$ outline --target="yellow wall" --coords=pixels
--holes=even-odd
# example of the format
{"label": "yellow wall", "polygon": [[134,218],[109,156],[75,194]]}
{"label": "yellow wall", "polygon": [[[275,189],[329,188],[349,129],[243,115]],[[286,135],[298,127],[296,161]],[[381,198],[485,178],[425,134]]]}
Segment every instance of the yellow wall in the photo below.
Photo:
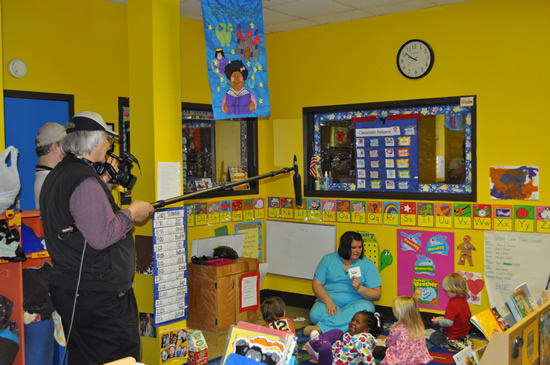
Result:
{"label": "yellow wall", "polygon": [[[546,46],[550,33],[547,23],[550,13],[550,3],[545,0],[513,1],[474,0],[464,3],[289,32],[266,35],[266,43],[272,111],[270,117],[259,120],[259,174],[289,166],[291,156],[296,153],[302,172],[303,150],[299,147],[294,152],[287,147],[302,145],[302,107],[466,95],[477,95],[477,129],[478,203],[490,203],[488,173],[490,165],[537,165],[540,169],[541,200],[536,205],[550,205],[544,193],[549,165],[545,148],[549,127],[544,109],[548,97],[550,49]],[[89,109],[99,112],[110,122],[118,121],[117,97],[128,96],[128,43],[126,6],[100,0],[2,0],[3,21],[4,89],[75,94],[75,111]],[[211,103],[207,80],[202,22],[181,19],[181,60],[182,102]],[[409,80],[400,75],[396,67],[396,52],[404,42],[417,37],[428,42],[435,52],[435,65],[428,77],[418,80]],[[396,227],[338,224],[338,235],[347,230],[365,230],[374,233],[381,246],[396,252]],[[262,288],[312,294],[310,281],[289,279],[270,275]],[[293,196],[291,176],[282,176],[260,182],[260,196]],[[389,306],[396,293],[396,263],[382,271],[383,295],[379,304]],[[464,267],[468,271],[483,272],[483,233],[475,231],[455,231],[458,240],[467,233],[477,248],[474,268]],[[16,56],[28,64],[28,75],[21,79],[15,79],[7,73],[7,63]],[[214,235],[214,227],[189,228],[189,240]],[[149,153],[147,147],[131,151],[139,158]],[[281,128],[286,128],[287,139],[281,137]],[[486,294],[482,302],[487,305]]]}
{"label": "yellow wall", "polygon": [[[543,147],[550,128],[541,111],[547,103],[550,72],[547,67],[550,49],[543,46],[550,34],[545,20],[550,14],[550,3],[543,0],[519,3],[511,1],[476,0],[459,4],[283,33],[268,35],[266,43],[268,58],[270,92],[272,107],[271,121],[261,123],[265,129],[273,128],[272,122],[281,119],[301,119],[302,107],[468,95],[477,95],[477,145],[478,203],[490,203],[488,171],[490,166],[509,165],[534,165],[540,168],[541,205],[550,204],[544,200],[544,190],[549,178],[544,172],[550,167]],[[404,42],[414,38],[423,39],[431,45],[435,53],[435,65],[427,77],[417,80],[405,79],[396,68],[397,51]],[[345,231],[363,229],[375,234],[381,248],[396,252],[396,227],[347,224],[338,224],[338,236]],[[269,135],[263,135],[262,143],[271,142],[260,162],[263,170],[282,149],[302,144],[302,125],[298,122],[294,129],[287,130],[288,140],[286,145],[277,144]],[[266,284],[270,289],[310,294],[310,281],[268,276]],[[459,243],[464,235],[470,235],[477,250],[474,255],[474,267],[461,266],[456,269],[483,273],[483,232],[454,230]],[[383,292],[380,304],[389,306],[396,295],[396,262],[382,272]],[[287,196],[289,185],[283,182],[266,186],[269,196]],[[488,304],[485,294],[482,307],[471,307],[475,313]],[[299,161],[303,161],[301,148],[296,149]]]}

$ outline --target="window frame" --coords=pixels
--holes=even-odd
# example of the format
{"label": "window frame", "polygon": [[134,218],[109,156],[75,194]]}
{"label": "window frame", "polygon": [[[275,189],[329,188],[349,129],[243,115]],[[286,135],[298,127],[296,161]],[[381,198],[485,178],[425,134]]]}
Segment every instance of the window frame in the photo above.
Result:
{"label": "window frame", "polygon": [[[246,154],[243,152],[241,144],[241,161],[246,157],[248,177],[254,177],[258,175],[258,161],[257,157],[258,153],[258,122],[257,118],[241,118],[246,120],[247,124],[246,137]],[[231,196],[248,195],[254,195],[259,193],[259,185],[257,181],[249,183],[250,190],[235,190],[231,189],[227,190],[222,189],[211,193],[205,193],[204,197],[210,198]],[[120,150],[123,151],[123,148],[127,143],[126,139],[130,136],[124,132],[126,128],[124,123],[129,123],[124,116],[125,108],[129,108],[129,98],[119,97],[119,114]],[[212,106],[209,104],[181,102],[182,118],[182,123],[187,120],[183,120],[183,111],[188,110],[206,112],[212,112]],[[184,195],[197,192],[195,189],[185,191],[184,185]],[[220,183],[213,183],[213,187],[217,187],[230,182]],[[181,157],[183,164],[183,154]]]}
{"label": "window frame", "polygon": [[[475,95],[447,97],[380,102],[310,107],[303,107],[304,174],[304,197],[321,197],[363,199],[368,198],[384,200],[392,199],[401,200],[454,201],[477,201],[476,144],[476,128],[477,116],[476,105],[477,99]],[[470,181],[466,184],[459,184],[466,186],[470,189],[470,193],[434,192],[365,191],[337,190],[315,190],[315,180],[309,173],[310,158],[314,156],[315,132],[315,115],[319,114],[383,110],[394,110],[416,108],[432,108],[440,106],[461,105],[461,102],[473,99],[473,105],[469,105],[471,117],[470,132],[469,136],[471,144],[470,157],[468,161]],[[440,185],[452,185],[444,183],[428,185]]]}

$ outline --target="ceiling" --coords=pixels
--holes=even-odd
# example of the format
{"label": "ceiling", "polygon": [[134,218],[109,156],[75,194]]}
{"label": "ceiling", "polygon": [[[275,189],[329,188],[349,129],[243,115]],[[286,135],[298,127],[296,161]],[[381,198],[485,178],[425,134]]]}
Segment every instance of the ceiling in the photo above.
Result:
{"label": "ceiling", "polygon": [[[350,21],[365,18],[409,11],[464,2],[472,0],[262,0],[265,33],[268,34],[318,26],[328,24]],[[202,21],[201,6],[201,0],[181,0],[181,17],[198,21]],[[126,4],[127,0],[105,0],[121,4]]]}

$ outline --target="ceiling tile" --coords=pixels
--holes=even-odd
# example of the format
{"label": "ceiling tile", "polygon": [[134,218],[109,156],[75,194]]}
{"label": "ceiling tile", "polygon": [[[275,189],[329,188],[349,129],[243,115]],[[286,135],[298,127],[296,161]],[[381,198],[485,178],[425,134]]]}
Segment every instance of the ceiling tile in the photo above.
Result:
{"label": "ceiling tile", "polygon": [[311,18],[311,17],[327,15],[335,13],[353,10],[352,8],[329,0],[300,0],[300,1],[273,6],[263,5],[273,10],[289,15],[304,18]]}

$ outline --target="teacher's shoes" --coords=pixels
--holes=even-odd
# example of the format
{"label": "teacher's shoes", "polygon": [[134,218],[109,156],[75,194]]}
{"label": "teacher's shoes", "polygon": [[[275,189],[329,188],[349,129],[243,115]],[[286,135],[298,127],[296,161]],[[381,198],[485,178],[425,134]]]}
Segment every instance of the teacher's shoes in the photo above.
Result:
{"label": "teacher's shoes", "polygon": [[315,325],[309,325],[305,327],[304,327],[303,331],[303,335],[306,336],[311,336],[309,335],[313,332],[311,331],[317,331],[320,333],[322,332],[319,326]]}

